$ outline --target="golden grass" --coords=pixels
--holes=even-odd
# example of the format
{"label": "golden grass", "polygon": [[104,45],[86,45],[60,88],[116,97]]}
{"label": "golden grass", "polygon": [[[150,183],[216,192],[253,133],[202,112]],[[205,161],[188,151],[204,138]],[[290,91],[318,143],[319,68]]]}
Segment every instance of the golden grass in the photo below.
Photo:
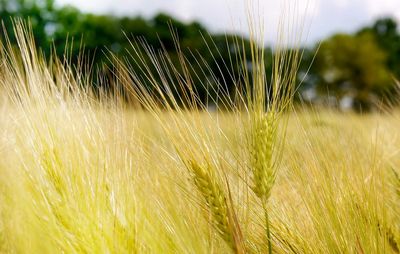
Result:
{"label": "golden grass", "polygon": [[[119,97],[105,93],[99,96],[89,88],[91,84],[90,76],[56,59],[49,64],[33,49],[33,38],[22,22],[15,26],[19,42],[17,49],[5,44],[0,53],[1,98],[0,133],[0,253],[267,253],[399,253],[400,226],[399,185],[400,164],[398,127],[400,122],[397,110],[390,114],[351,115],[326,111],[316,112],[292,108],[294,77],[300,54],[281,52],[275,62],[272,95],[264,88],[263,53],[254,41],[252,58],[257,70],[255,76],[250,76],[243,69],[242,80],[247,90],[230,111],[209,111],[197,99],[190,78],[190,64],[180,55],[182,73],[168,65],[168,57],[152,57],[155,74],[150,67],[137,74],[117,59],[117,80],[126,86],[131,82],[136,85],[129,91],[145,109],[131,109]],[[143,88],[138,75],[145,75],[155,89],[160,76],[165,86],[187,88],[182,96],[185,107],[165,90],[155,90],[153,95]],[[179,80],[180,84],[172,84],[171,80]],[[133,44],[140,54],[140,45]]]}

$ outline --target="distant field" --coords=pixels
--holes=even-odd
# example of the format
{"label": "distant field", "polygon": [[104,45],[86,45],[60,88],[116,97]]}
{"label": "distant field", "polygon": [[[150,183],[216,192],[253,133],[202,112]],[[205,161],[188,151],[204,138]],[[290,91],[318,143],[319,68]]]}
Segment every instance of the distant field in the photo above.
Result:
{"label": "distant field", "polygon": [[[213,253],[229,253],[229,247],[213,228],[205,204],[190,181],[190,175],[184,165],[180,162],[172,144],[149,114],[125,110],[78,107],[69,106],[50,108],[31,108],[25,112],[2,106],[1,130],[0,195],[0,246],[3,253],[130,253],[134,252]],[[292,114],[288,126],[287,142],[269,204],[274,249],[279,253],[358,253],[361,247],[365,253],[397,253],[400,181],[393,172],[398,172],[400,139],[398,133],[399,117],[374,115],[360,116],[323,112],[317,113],[301,112],[297,115]],[[201,131],[209,127],[209,135],[216,135],[208,145],[217,151],[220,168],[229,183],[232,199],[237,211],[243,235],[250,247],[254,245],[255,252],[265,252],[262,210],[261,204],[245,185],[249,177],[243,166],[247,159],[239,147],[242,128],[237,127],[235,116],[221,114],[217,123],[215,114],[211,117],[204,113],[198,117],[191,131]],[[220,127],[227,136],[223,138],[217,131]]]}

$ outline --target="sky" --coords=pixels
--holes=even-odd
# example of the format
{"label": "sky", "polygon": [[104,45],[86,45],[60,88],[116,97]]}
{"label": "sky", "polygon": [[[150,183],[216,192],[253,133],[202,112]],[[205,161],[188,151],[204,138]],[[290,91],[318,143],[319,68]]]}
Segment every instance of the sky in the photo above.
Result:
{"label": "sky", "polygon": [[[377,17],[390,16],[400,21],[400,0],[257,0],[252,1],[258,3],[256,8],[261,15],[265,24],[265,41],[273,43],[276,39],[278,22],[285,10],[289,10],[288,6],[295,6],[293,2],[298,2],[298,12],[305,21],[305,31],[302,38],[302,43],[313,43],[330,35],[337,32],[353,32],[363,26],[371,24]],[[60,5],[70,4],[86,12],[99,13],[109,13],[117,15],[141,15],[145,17],[150,17],[160,12],[165,12],[181,20],[188,22],[195,20],[200,22],[213,32],[228,32],[235,31],[244,34],[248,34],[248,28],[246,24],[246,0],[84,0],[55,0]]]}

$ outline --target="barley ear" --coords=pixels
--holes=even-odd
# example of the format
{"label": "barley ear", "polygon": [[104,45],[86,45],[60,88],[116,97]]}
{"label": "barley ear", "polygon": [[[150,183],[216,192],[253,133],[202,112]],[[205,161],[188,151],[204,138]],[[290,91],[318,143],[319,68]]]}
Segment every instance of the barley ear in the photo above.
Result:
{"label": "barley ear", "polygon": [[253,175],[253,191],[261,200],[264,212],[267,238],[268,250],[270,254],[272,253],[272,244],[269,217],[269,213],[267,207],[268,200],[271,194],[271,191],[276,179],[277,170],[273,160],[275,146],[277,135],[277,117],[275,112],[271,110],[265,113],[262,111],[254,111],[252,117],[250,131],[250,164]]}
{"label": "barley ear", "polygon": [[272,188],[275,182],[276,176],[276,169],[274,166],[273,159],[274,145],[276,138],[276,116],[272,111],[265,114],[258,114],[254,117],[251,128],[250,141],[250,160],[253,176],[253,190],[256,195],[264,201],[268,200],[270,196]]}
{"label": "barley ear", "polygon": [[235,239],[234,235],[233,226],[231,222],[229,209],[226,196],[223,190],[216,180],[212,175],[211,166],[209,165],[205,167],[201,165],[194,161],[190,161],[187,165],[192,175],[193,182],[197,189],[204,199],[207,207],[212,215],[212,223],[215,228],[219,234],[223,239],[232,249],[236,253],[238,253],[238,249],[235,243]]}

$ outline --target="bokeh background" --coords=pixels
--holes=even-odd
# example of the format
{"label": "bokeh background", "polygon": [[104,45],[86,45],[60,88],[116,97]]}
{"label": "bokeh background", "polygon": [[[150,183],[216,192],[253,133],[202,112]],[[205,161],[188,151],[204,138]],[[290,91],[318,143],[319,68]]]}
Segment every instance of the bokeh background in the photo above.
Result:
{"label": "bokeh background", "polygon": [[[155,48],[161,48],[161,42],[174,60],[175,48],[171,35],[169,25],[176,29],[183,49],[201,54],[206,64],[222,77],[230,75],[217,69],[225,62],[229,62],[232,39],[235,35],[247,36],[245,1],[239,0],[153,0],[103,0],[89,1],[67,0],[0,0],[0,15],[5,27],[1,36],[5,40],[5,30],[9,35],[11,43],[15,43],[12,25],[12,20],[18,17],[30,20],[37,45],[46,57],[50,57],[53,52],[63,58],[67,48],[69,58],[73,61],[77,62],[82,51],[95,70],[109,70],[110,63],[107,54],[108,49],[122,58],[131,49],[129,39],[141,37]],[[303,63],[299,72],[299,83],[297,100],[307,104],[328,106],[342,110],[369,111],[377,109],[381,105],[397,103],[397,88],[396,81],[400,76],[400,33],[398,25],[400,18],[400,1],[394,0],[298,0],[298,10],[306,21],[306,32],[300,46],[304,49]],[[257,9],[262,15],[266,25],[265,46],[271,59],[277,31],[276,27],[285,5],[291,1],[273,1],[265,0],[258,3]],[[199,93],[206,102],[208,94],[199,87]],[[233,86],[233,82],[227,82],[228,87]],[[272,68],[269,61],[266,68]],[[211,43],[217,47],[208,47]]]}

